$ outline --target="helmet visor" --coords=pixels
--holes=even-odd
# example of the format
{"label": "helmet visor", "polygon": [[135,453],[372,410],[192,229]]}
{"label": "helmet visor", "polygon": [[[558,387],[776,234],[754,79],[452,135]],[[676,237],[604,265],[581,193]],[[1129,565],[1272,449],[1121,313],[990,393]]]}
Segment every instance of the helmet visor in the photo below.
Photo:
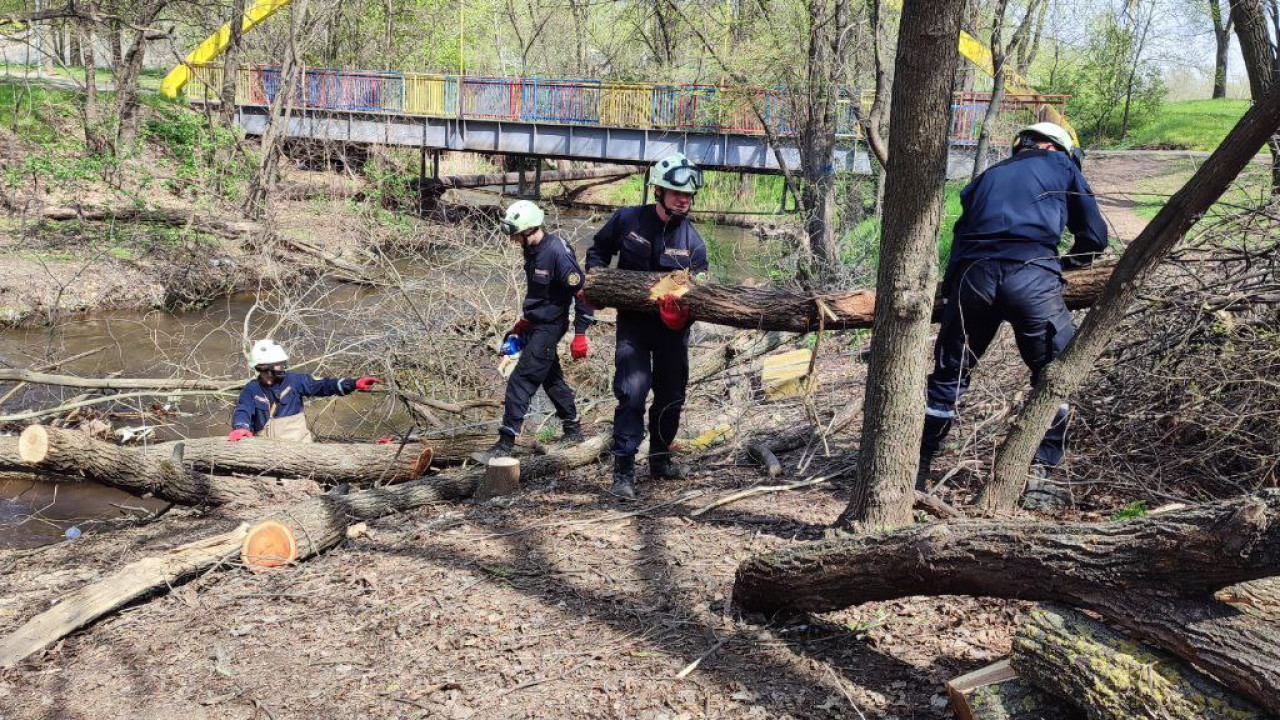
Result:
{"label": "helmet visor", "polygon": [[662,176],[664,180],[674,186],[681,188],[686,188],[685,192],[696,192],[702,188],[704,183],[702,171],[694,165],[680,165],[667,170]]}
{"label": "helmet visor", "polygon": [[502,231],[508,236],[517,234],[518,230],[515,224],[508,220],[502,220],[500,224]]}

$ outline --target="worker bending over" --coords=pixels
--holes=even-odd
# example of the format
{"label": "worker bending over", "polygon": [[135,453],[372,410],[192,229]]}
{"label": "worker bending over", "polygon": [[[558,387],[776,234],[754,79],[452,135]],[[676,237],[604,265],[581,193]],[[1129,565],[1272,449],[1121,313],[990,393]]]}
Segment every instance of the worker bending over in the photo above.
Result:
{"label": "worker bending over", "polygon": [[268,438],[309,443],[314,441],[304,414],[303,398],[350,394],[354,391],[367,391],[382,380],[375,377],[362,377],[358,379],[316,378],[307,373],[286,372],[289,356],[281,346],[272,340],[264,339],[254,343],[250,353],[249,366],[258,373],[257,379],[250,381],[241,391],[233,417],[233,428],[227,439],[232,443],[258,435]]}
{"label": "worker bending over", "polygon": [[[1107,229],[1092,192],[1080,169],[1081,158],[1068,132],[1054,123],[1041,122],[1022,129],[1015,138],[1011,157],[989,168],[961,191],[962,214],[956,224],[949,265],[943,280],[943,307],[941,325],[934,351],[935,366],[928,379],[926,412],[917,488],[926,488],[931,464],[955,420],[957,403],[967,389],[972,371],[1005,320],[1012,325],[1019,353],[1031,372],[1031,385],[1039,384],[1045,367],[1062,352],[1075,333],[1073,321],[1064,301],[1062,270],[1085,267],[1108,246]],[[1051,470],[1062,461],[1069,406],[1063,403],[1037,450],[1028,491],[1045,492]],[[1075,239],[1069,254],[1060,259],[1057,253],[1065,225]]]}
{"label": "worker bending over", "polygon": [[[618,310],[613,388],[617,401],[613,429],[613,494],[625,499],[635,499],[634,461],[645,432],[644,415],[646,399],[652,386],[654,397],[649,410],[649,470],[651,478],[682,478],[684,472],[671,460],[670,445],[676,438],[689,375],[688,347],[690,332],[690,313],[673,294],[659,299],[659,314]],[[695,196],[704,183],[700,169],[678,152],[655,163],[647,181],[653,188],[654,203],[618,209],[595,236],[587,257],[587,271],[609,266],[616,254],[619,269],[641,271],[687,270],[695,276],[709,269],[705,243],[687,218]]]}
{"label": "worker bending over", "polygon": [[504,216],[501,230],[523,249],[527,288],[521,317],[506,336],[519,338],[521,349],[516,366],[507,384],[504,414],[497,442],[485,452],[475,454],[475,460],[482,462],[511,454],[532,398],[540,386],[544,388],[563,426],[563,440],[577,444],[584,440],[576,409],[574,392],[565,379],[557,352],[558,343],[568,330],[570,304],[575,306],[575,335],[571,345],[571,356],[576,361],[588,356],[589,346],[586,332],[595,319],[586,304],[576,297],[582,289],[584,276],[573,250],[564,239],[543,229],[544,213],[535,203],[522,200],[511,204]]}

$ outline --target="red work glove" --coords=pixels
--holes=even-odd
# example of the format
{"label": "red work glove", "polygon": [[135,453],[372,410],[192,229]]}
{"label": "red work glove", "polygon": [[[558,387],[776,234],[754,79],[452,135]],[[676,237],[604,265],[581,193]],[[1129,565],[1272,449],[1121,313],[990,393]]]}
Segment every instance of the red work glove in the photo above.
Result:
{"label": "red work glove", "polygon": [[376,444],[383,445],[388,445],[397,442],[396,438],[392,436],[383,436],[376,439]]}
{"label": "red work glove", "polygon": [[670,329],[674,331],[681,331],[689,324],[690,314],[687,308],[683,306],[674,294],[667,294],[658,300],[659,311],[662,322]]}
{"label": "red work glove", "polygon": [[375,383],[376,384],[383,382],[379,378],[373,377],[362,377],[356,380],[355,387],[356,391],[369,391]]}
{"label": "red work glove", "polygon": [[507,334],[507,336],[515,335],[522,337],[528,328],[530,323],[522,317],[511,329]]}
{"label": "red work glove", "polygon": [[243,439],[253,437],[252,431],[244,428],[236,428],[230,432],[227,438],[227,442],[237,442]]}
{"label": "red work glove", "polygon": [[580,360],[586,358],[589,353],[589,343],[586,335],[580,333],[575,335],[570,347],[571,351],[572,360]]}

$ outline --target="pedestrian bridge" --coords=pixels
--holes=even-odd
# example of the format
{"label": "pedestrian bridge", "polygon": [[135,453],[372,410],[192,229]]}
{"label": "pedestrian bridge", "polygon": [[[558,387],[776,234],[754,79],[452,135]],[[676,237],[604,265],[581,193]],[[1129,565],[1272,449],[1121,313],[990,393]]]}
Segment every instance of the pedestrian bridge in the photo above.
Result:
{"label": "pedestrian bridge", "polygon": [[[713,85],[667,85],[539,78],[458,76],[402,72],[306,68],[294,82],[285,136],[340,142],[421,148],[424,152],[445,150],[601,162],[647,164],[678,150],[707,169],[770,173],[801,166],[796,137],[800,129],[786,91]],[[237,121],[248,135],[260,135],[267,127],[271,106],[283,84],[280,67],[255,66],[239,69],[236,79]],[[978,130],[989,103],[989,94],[968,92],[954,96],[948,177],[965,177],[971,171]],[[865,144],[861,143],[855,102],[846,98],[837,103],[837,140],[831,170],[870,173]],[[1063,112],[1067,96],[1006,94],[995,139],[1005,142],[1017,127],[1033,122],[1049,107]],[[217,99],[224,79],[221,66],[194,66],[187,96],[199,102]]]}

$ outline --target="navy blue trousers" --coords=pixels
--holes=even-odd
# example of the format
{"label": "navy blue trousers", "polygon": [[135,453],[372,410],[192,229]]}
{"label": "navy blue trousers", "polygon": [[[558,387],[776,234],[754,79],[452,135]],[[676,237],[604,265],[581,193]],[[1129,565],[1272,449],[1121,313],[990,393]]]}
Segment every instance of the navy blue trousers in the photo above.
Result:
{"label": "navy blue trousers", "polygon": [[[1032,387],[1039,383],[1044,368],[1061,353],[1074,335],[1075,329],[1062,295],[1063,280],[1055,270],[1020,261],[983,260],[962,264],[950,269],[944,282],[944,307],[940,330],[934,350],[934,368],[928,379],[926,417],[921,452],[927,458],[936,454],[956,418],[956,405],[968,388],[972,371],[993,340],[1002,322],[1009,322],[1013,329],[1019,353],[1031,372]],[[1036,454],[1036,462],[1052,467],[1060,463],[1063,456],[1069,406],[1065,404],[1059,408],[1053,423],[1042,440]]]}
{"label": "navy blue trousers", "polygon": [[631,457],[635,455],[644,437],[644,413],[647,396],[652,388],[654,398],[647,415],[650,440],[649,456],[666,455],[677,434],[689,376],[688,345],[690,332],[688,327],[678,333],[669,329],[655,316],[618,313],[613,390],[618,402],[614,416],[612,453],[616,456]]}
{"label": "navy blue trousers", "polygon": [[557,345],[567,330],[569,324],[565,321],[557,324],[533,324],[524,334],[522,338],[524,345],[514,370],[507,383],[503,421],[499,432],[518,437],[531,400],[539,387],[543,387],[556,412],[556,416],[562,420],[577,420],[574,392],[565,379],[557,352]]}

